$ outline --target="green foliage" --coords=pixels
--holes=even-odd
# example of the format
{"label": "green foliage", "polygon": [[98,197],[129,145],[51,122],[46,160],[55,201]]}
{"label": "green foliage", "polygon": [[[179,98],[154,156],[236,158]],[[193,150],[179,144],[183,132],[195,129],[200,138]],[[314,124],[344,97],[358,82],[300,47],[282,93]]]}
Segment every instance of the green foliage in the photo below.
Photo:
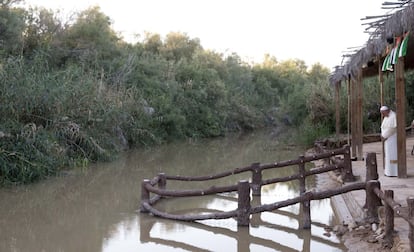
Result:
{"label": "green foliage", "polygon": [[146,33],[143,41],[133,45],[123,42],[111,28],[111,20],[97,7],[92,7],[76,15],[70,23],[63,24],[52,11],[43,9],[1,9],[0,14],[0,24],[10,24],[13,29],[1,30],[0,38],[14,46],[3,50],[0,56],[0,92],[0,116],[3,120],[0,125],[0,185],[28,183],[50,176],[70,167],[85,167],[91,162],[111,160],[121,151],[128,148],[146,147],[180,139],[218,137],[233,131],[251,130],[267,126],[279,127],[307,125],[302,137],[308,143],[313,139],[327,133],[332,127],[332,112],[330,88],[326,81],[329,72],[320,65],[315,65],[308,71],[304,62],[300,60],[277,61],[275,57],[268,55],[262,64],[248,65],[235,53],[225,57],[221,54],[203,49],[199,40],[180,33],[169,33],[164,40],[158,34]]}
{"label": "green foliage", "polygon": [[295,140],[299,143],[301,143],[305,146],[312,146],[316,140],[325,139],[323,138],[329,137],[332,133],[332,129],[328,126],[322,123],[316,124],[311,123],[309,120],[305,120],[301,126],[301,127],[296,129],[297,133],[293,135],[298,139]]}
{"label": "green foliage", "polygon": [[23,48],[23,34],[25,27],[25,10],[18,8],[12,7],[12,4],[17,3],[17,1],[2,1],[0,11],[0,56],[15,55],[19,55]]}

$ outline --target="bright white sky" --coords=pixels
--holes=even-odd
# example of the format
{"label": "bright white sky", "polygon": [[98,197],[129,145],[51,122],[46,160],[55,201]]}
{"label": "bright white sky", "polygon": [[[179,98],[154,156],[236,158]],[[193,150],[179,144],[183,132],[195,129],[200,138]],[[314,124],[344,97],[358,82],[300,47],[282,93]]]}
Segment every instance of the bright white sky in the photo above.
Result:
{"label": "bright white sky", "polygon": [[280,61],[290,59],[300,59],[305,61],[308,66],[318,62],[331,69],[335,66],[341,64],[343,54],[347,52],[352,47],[362,46],[367,40],[368,36],[364,31],[365,27],[360,19],[367,16],[380,15],[387,12],[380,7],[384,0],[247,0],[95,0],[26,0],[27,5],[40,6],[55,10],[62,10],[67,13],[84,10],[90,6],[99,5],[102,12],[109,16],[113,22],[113,29],[121,34],[126,41],[131,41],[135,34],[143,35],[145,31],[160,34],[163,38],[170,32],[180,32],[185,33],[191,38],[199,38],[204,49],[209,49],[221,53],[237,53],[244,61],[261,63],[266,53],[276,57]]}

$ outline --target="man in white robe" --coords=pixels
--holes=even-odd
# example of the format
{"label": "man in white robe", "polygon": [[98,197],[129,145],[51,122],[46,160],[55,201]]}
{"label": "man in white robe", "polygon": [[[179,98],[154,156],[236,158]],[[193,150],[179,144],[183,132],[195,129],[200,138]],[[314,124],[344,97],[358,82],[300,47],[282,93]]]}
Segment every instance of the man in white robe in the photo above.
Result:
{"label": "man in white robe", "polygon": [[385,154],[384,158],[385,162],[384,173],[385,176],[393,177],[398,176],[397,148],[397,133],[396,135],[397,129],[396,116],[395,112],[390,109],[386,106],[381,106],[380,111],[384,118],[381,125],[381,136],[384,141],[384,150]]}

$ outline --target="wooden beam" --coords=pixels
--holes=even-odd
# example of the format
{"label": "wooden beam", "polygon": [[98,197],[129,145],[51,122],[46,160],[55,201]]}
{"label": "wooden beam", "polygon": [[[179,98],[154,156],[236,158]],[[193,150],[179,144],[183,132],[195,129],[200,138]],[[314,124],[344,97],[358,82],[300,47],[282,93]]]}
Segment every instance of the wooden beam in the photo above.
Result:
{"label": "wooden beam", "polygon": [[[380,87],[380,102],[381,106],[385,105],[384,102],[384,78],[382,70],[383,59],[382,61],[381,56],[378,56],[378,75]],[[381,137],[382,149],[382,161],[383,159],[382,166],[384,170],[385,168],[385,150],[384,141]],[[382,112],[381,114],[381,123],[383,119],[383,117]]]}
{"label": "wooden beam", "polygon": [[356,80],[352,79],[351,80],[351,148],[352,158],[357,158],[357,148],[358,136],[357,131],[358,119],[356,105],[357,107],[357,84]]}
{"label": "wooden beam", "polygon": [[395,67],[395,91],[396,105],[397,127],[397,136],[398,170],[398,178],[407,178],[407,173],[406,150],[406,141],[405,120],[406,122],[405,115],[405,106],[406,96],[405,91],[404,68],[404,57],[399,57],[397,63]]}
{"label": "wooden beam", "polygon": [[335,119],[336,125],[335,123],[336,132],[336,136],[339,137],[340,133],[340,89],[341,83],[340,81],[336,83],[335,84]]}
{"label": "wooden beam", "polygon": [[351,82],[350,77],[348,77],[347,82],[347,137],[348,135],[347,141],[348,145],[352,146],[351,145],[350,137],[351,125]]}
{"label": "wooden beam", "polygon": [[362,73],[362,69],[360,69],[357,76],[356,85],[356,117],[357,126],[356,124],[357,138],[357,159],[359,160],[363,160],[363,86]]}

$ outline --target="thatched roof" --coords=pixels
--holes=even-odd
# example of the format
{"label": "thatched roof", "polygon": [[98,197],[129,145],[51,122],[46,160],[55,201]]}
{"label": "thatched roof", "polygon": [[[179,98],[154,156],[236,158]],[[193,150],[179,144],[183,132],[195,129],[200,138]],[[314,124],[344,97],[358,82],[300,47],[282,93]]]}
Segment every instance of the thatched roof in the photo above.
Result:
{"label": "thatched roof", "polygon": [[407,60],[408,59],[414,59],[414,42],[412,38],[414,31],[414,3],[410,0],[399,0],[395,2],[384,2],[382,5],[382,9],[389,9],[391,13],[384,15],[367,17],[360,20],[370,20],[370,22],[363,24],[368,26],[366,29],[370,36],[364,47],[347,55],[343,55],[344,59],[347,58],[346,62],[340,66],[335,67],[335,69],[329,77],[330,84],[334,84],[349,78],[355,79],[359,71],[362,69],[364,77],[378,75],[378,65],[381,61],[378,60],[385,57],[386,48],[388,44],[387,39],[393,38],[397,36],[402,36],[405,32],[410,31],[411,36],[409,40],[409,47],[407,51],[406,60],[406,68],[414,68],[413,60]]}

